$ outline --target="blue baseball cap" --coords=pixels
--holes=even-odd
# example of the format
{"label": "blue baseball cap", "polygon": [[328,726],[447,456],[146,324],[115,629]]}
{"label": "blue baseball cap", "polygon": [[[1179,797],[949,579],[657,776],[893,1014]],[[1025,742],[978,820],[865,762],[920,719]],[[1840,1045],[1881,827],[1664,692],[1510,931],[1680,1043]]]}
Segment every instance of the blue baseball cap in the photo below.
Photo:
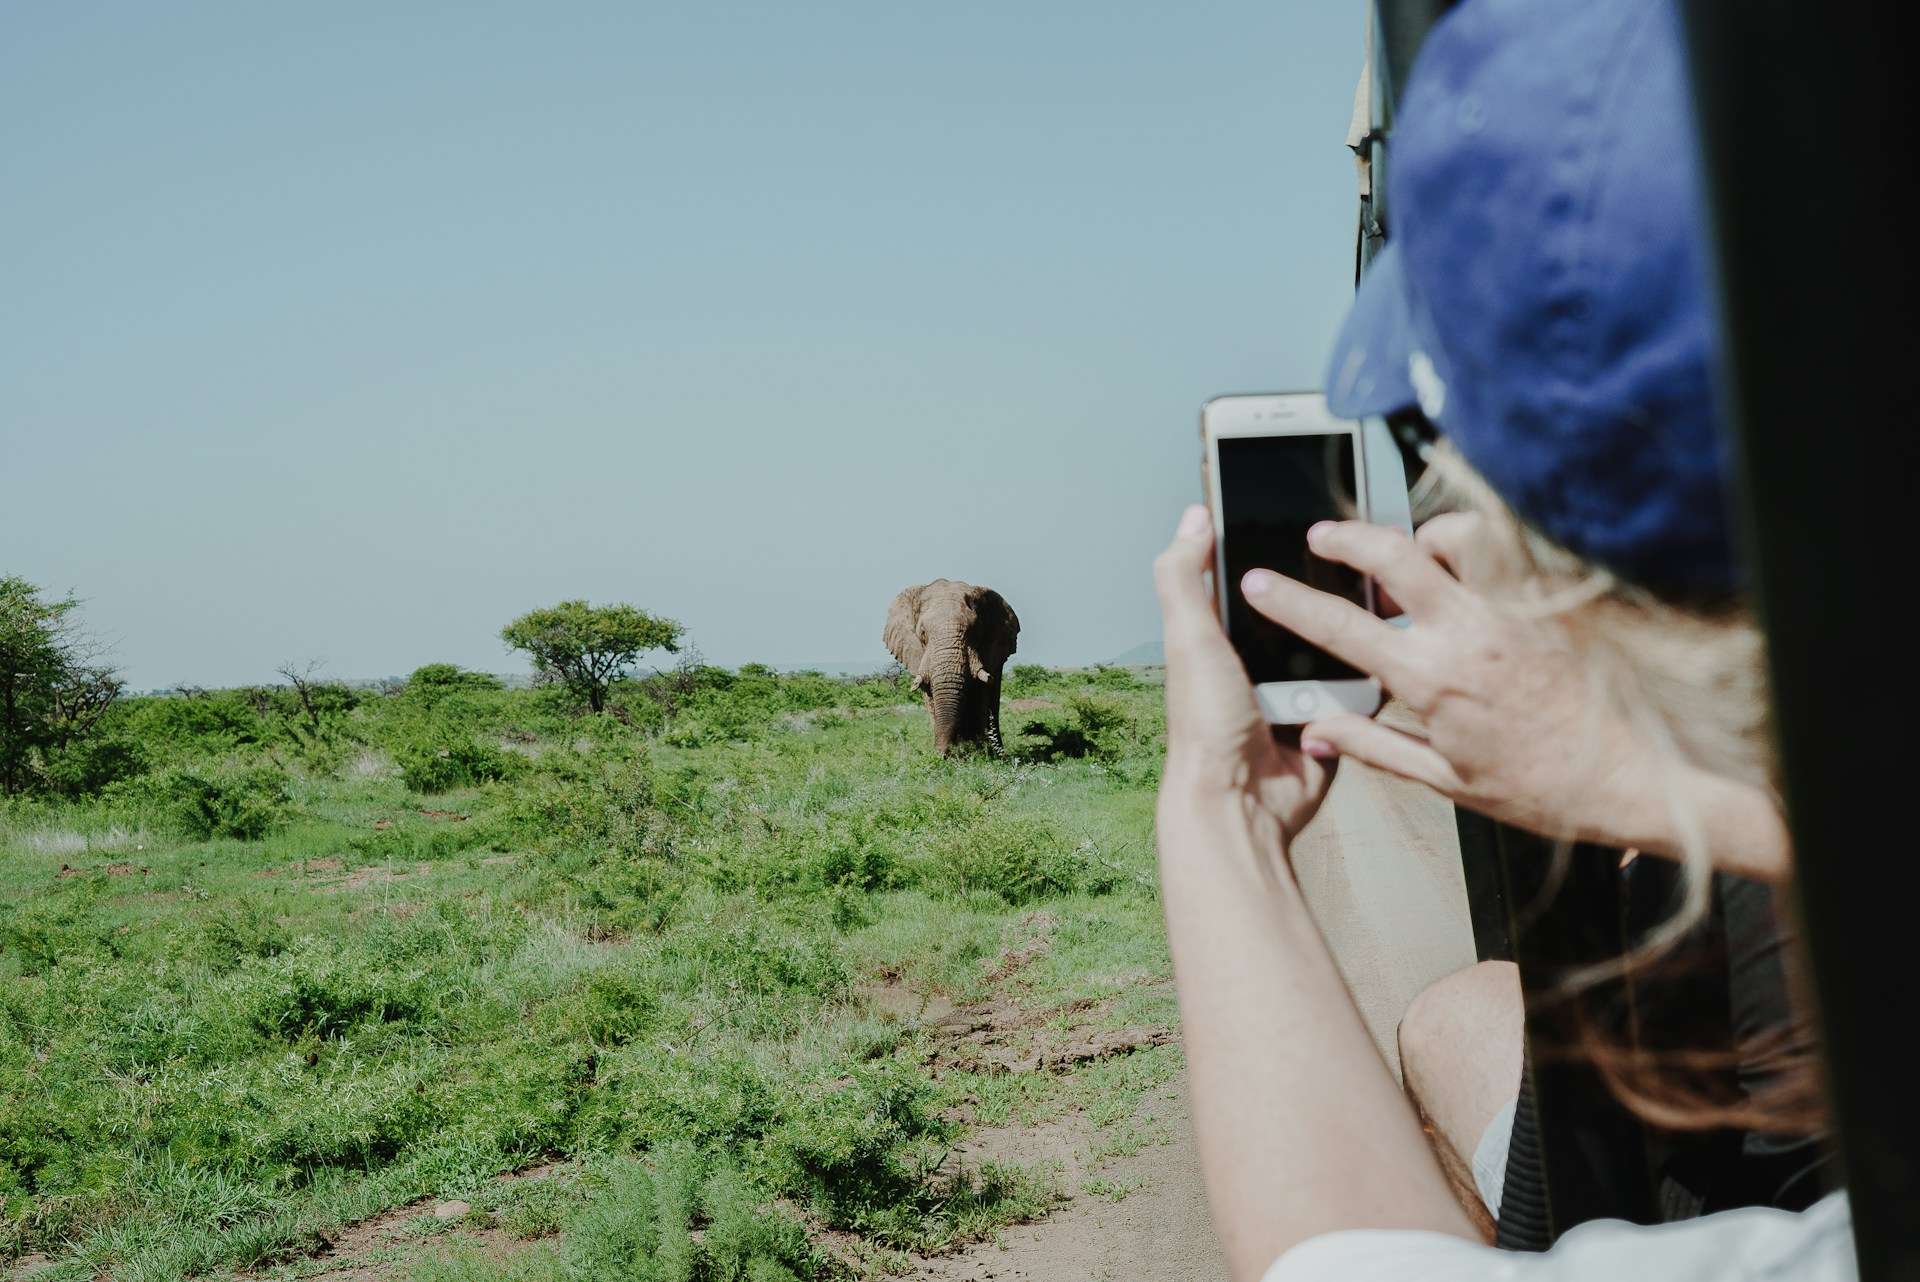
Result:
{"label": "blue baseball cap", "polygon": [[1684,599],[1725,597],[1741,585],[1729,520],[1728,469],[1711,382],[1712,327],[1705,276],[1702,211],[1680,32],[1669,0],[1465,0],[1430,30],[1398,107],[1387,178],[1391,240],[1365,274],[1336,346],[1326,381],[1331,409],[1351,419],[1418,407],[1520,516],[1560,545],[1662,595]]}

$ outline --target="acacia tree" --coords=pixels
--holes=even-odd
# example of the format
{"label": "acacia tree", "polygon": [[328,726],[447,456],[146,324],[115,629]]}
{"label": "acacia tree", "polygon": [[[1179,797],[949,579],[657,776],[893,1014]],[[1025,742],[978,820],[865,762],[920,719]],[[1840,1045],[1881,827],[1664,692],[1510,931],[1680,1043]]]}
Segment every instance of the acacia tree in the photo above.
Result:
{"label": "acacia tree", "polygon": [[681,624],[622,603],[596,607],[580,599],[526,613],[508,624],[500,635],[507,645],[528,654],[540,678],[563,684],[595,712],[604,710],[611,683],[627,674],[640,655],[654,649],[677,653],[684,630]]}
{"label": "acacia tree", "polygon": [[111,667],[98,662],[105,648],[81,630],[74,616],[80,603],[75,597],[43,601],[38,587],[18,577],[0,575],[0,794],[15,795],[42,781],[48,762],[89,736],[125,686]]}

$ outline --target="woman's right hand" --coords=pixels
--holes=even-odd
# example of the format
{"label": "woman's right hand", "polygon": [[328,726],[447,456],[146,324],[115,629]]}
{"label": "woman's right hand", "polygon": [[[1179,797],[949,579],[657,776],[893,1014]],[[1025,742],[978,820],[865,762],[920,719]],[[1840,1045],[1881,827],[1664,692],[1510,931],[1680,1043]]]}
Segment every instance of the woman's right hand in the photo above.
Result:
{"label": "woman's right hand", "polygon": [[1690,794],[1717,863],[1752,875],[1779,876],[1785,871],[1785,836],[1776,807],[1761,791],[1680,764],[1640,743],[1625,719],[1608,706],[1555,619],[1528,619],[1493,602],[1455,574],[1476,542],[1478,516],[1451,514],[1428,522],[1417,541],[1394,529],[1360,522],[1325,522],[1311,530],[1308,543],[1317,554],[1367,573],[1407,612],[1411,626],[1394,627],[1348,601],[1273,574],[1247,585],[1247,599],[1260,613],[1373,675],[1420,719],[1421,733],[1398,729],[1368,718],[1342,714],[1316,721],[1302,731],[1303,748],[1317,756],[1345,756],[1430,786],[1460,805],[1537,833],[1678,855],[1681,842],[1669,799]]}

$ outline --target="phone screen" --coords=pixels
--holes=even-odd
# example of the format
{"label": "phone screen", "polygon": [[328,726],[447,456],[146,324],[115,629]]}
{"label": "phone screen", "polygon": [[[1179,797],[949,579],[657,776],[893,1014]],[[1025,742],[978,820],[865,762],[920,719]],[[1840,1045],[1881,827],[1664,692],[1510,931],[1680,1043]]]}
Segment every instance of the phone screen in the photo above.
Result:
{"label": "phone screen", "polygon": [[1251,609],[1239,588],[1240,579],[1251,569],[1265,568],[1366,606],[1365,586],[1360,572],[1309,553],[1306,531],[1318,521],[1356,517],[1356,433],[1220,438],[1217,443],[1221,503],[1220,524],[1226,579],[1226,630],[1254,683],[1323,680],[1364,679],[1366,674],[1310,644]]}

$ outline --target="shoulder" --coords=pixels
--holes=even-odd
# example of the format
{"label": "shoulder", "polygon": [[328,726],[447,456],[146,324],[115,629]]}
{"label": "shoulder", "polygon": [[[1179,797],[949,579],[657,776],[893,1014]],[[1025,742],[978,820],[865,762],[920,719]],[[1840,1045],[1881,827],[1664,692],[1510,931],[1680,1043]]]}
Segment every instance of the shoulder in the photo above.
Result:
{"label": "shoulder", "polygon": [[1322,1235],[1297,1245],[1271,1266],[1263,1282],[1609,1282],[1636,1275],[1689,1282],[1857,1282],[1846,1195],[1833,1194],[1803,1214],[1757,1207],[1725,1212],[1690,1221],[1649,1227],[1617,1221],[1597,1221],[1568,1232],[1550,1253],[1535,1254],[1501,1251],[1440,1234],[1394,1230],[1353,1230]]}

